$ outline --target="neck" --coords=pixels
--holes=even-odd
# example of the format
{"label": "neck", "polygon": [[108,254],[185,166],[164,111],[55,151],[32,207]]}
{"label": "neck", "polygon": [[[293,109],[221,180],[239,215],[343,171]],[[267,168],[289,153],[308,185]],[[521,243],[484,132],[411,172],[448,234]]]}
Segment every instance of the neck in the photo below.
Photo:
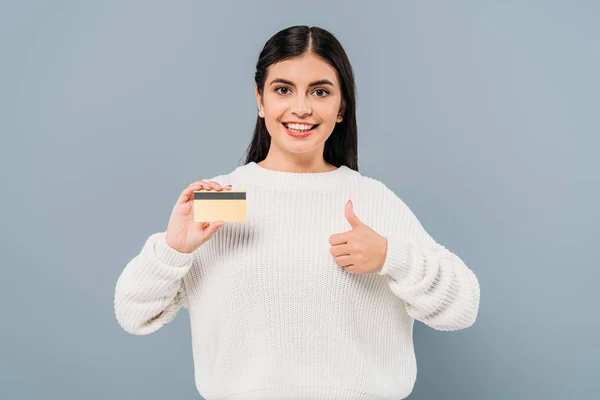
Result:
{"label": "neck", "polygon": [[256,164],[264,168],[276,171],[287,172],[329,172],[337,169],[337,167],[328,163],[323,159],[314,161],[314,160],[305,162],[285,159],[275,160],[272,158],[267,157],[262,161]]}
{"label": "neck", "polygon": [[241,175],[241,180],[247,184],[251,184],[259,186],[267,187],[271,190],[284,191],[300,191],[323,190],[327,191],[334,190],[335,187],[360,176],[358,172],[343,165],[338,168],[330,168],[319,171],[294,171],[286,170],[285,166],[265,167],[262,163],[251,162],[235,170]]}

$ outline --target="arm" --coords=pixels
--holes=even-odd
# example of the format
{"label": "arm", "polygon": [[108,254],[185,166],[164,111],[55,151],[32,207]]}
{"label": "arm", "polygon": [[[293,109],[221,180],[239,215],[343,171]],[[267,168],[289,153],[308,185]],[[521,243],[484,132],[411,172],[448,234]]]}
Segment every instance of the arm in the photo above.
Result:
{"label": "arm", "polygon": [[397,296],[405,301],[407,313],[413,318],[437,330],[444,331],[459,330],[471,326],[475,321],[478,313],[480,298],[479,280],[458,256],[436,242],[425,230],[407,205],[393,193],[393,201],[391,220],[397,222],[398,226],[388,238],[388,251],[383,267],[377,274],[388,276],[388,284],[391,291]]}
{"label": "arm", "polygon": [[165,240],[165,232],[159,232],[151,235],[146,241],[140,253],[128,263],[118,279],[115,287],[114,306],[115,315],[119,323],[126,332],[138,335],[145,335],[155,332],[162,326],[172,321],[181,307],[187,308],[187,294],[183,282],[183,278],[192,266],[193,260],[193,253],[181,253],[169,247]]}

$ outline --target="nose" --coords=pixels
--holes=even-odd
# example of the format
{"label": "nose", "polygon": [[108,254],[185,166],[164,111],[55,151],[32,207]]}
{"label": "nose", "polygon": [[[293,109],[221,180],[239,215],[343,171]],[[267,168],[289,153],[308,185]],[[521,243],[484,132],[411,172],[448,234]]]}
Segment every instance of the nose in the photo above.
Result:
{"label": "nose", "polygon": [[311,113],[311,109],[304,96],[300,95],[301,96],[297,96],[297,98],[292,106],[290,111],[294,114],[300,116],[308,115]]}

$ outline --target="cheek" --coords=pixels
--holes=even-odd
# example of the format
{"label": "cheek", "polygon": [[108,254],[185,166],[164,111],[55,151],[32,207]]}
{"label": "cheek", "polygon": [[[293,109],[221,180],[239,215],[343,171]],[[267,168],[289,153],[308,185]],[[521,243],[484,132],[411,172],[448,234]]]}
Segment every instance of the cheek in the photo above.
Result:
{"label": "cheek", "polygon": [[288,107],[284,101],[279,100],[275,98],[270,98],[265,100],[265,114],[268,118],[273,119],[281,118],[285,112]]}
{"label": "cheek", "polygon": [[338,109],[331,104],[324,104],[313,107],[313,111],[316,111],[324,123],[333,124],[337,121]]}

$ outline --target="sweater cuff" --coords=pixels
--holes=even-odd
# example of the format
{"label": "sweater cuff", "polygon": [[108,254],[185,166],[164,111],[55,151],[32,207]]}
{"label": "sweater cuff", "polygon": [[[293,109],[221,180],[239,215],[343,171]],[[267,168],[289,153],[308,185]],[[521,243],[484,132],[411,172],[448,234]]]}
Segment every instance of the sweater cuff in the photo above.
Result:
{"label": "sweater cuff", "polygon": [[163,232],[158,239],[155,245],[155,249],[157,258],[164,263],[173,267],[184,267],[192,263],[194,255],[193,253],[182,253],[174,249],[167,244],[165,235]]}
{"label": "sweater cuff", "polygon": [[420,281],[423,275],[425,260],[422,252],[416,243],[411,239],[400,239],[388,238],[388,249],[385,261],[381,270],[376,273],[379,275],[388,275],[400,283],[414,283]]}

